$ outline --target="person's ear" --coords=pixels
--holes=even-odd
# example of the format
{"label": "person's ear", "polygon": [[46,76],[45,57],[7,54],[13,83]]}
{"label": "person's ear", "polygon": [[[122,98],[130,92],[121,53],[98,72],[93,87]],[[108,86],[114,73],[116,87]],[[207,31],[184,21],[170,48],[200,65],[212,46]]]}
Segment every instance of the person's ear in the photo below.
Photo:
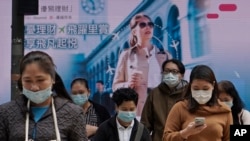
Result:
{"label": "person's ear", "polygon": [[184,74],[179,73],[180,80],[181,79],[185,78],[184,77]]}

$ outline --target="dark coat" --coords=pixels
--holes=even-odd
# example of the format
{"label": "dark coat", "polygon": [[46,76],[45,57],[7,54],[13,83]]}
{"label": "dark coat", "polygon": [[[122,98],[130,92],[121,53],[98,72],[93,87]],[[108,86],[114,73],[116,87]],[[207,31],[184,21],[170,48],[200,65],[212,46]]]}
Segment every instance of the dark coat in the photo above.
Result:
{"label": "dark coat", "polygon": [[105,91],[101,93],[99,92],[94,93],[92,101],[105,107],[108,111],[111,116],[113,116],[115,113],[115,104],[111,98],[110,96],[110,92]]}
{"label": "dark coat", "polygon": [[106,108],[103,106],[90,100],[89,101],[91,104],[92,102],[93,107],[95,110],[98,117],[98,125],[97,123],[98,127],[101,123],[110,118],[110,115]]}
{"label": "dark coat", "polygon": [[[56,114],[57,118],[58,126],[61,138],[62,141],[87,141],[86,129],[86,125],[84,120],[84,116],[82,108],[65,99],[60,98],[55,96],[54,98]],[[25,141],[25,126],[26,112],[28,111],[27,106],[27,99],[24,95],[20,95],[17,99],[7,103],[0,105],[0,141]],[[33,139],[32,138],[33,131],[36,131],[36,136],[35,141],[42,141],[55,140],[56,136],[53,118],[51,105],[48,109],[37,123],[34,120],[33,114],[30,109],[29,114],[30,114],[29,121],[29,139]]]}
{"label": "dark coat", "polygon": [[[118,132],[116,121],[116,116],[113,116],[113,117],[106,121],[101,124],[98,129],[95,135],[94,140],[95,141],[119,141],[119,137]],[[138,126],[139,124],[138,120],[135,119],[134,121],[134,125],[132,129],[130,140],[130,141],[134,141],[137,131]],[[150,135],[147,129],[144,126],[144,128],[141,139],[140,141],[151,141]]]}
{"label": "dark coat", "polygon": [[157,141],[161,141],[162,139],[164,129],[166,120],[169,113],[174,104],[183,97],[184,92],[185,92],[188,85],[188,82],[184,80],[180,80],[182,81],[176,86],[174,90],[171,91],[169,87],[163,82],[153,89],[152,90],[148,96],[145,104],[143,110],[141,117],[141,123],[143,123],[152,134],[152,140]]}

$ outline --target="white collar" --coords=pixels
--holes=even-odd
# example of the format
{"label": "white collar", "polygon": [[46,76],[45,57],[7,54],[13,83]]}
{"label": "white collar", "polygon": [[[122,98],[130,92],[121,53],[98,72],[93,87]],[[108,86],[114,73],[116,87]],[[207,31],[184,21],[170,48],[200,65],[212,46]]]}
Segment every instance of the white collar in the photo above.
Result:
{"label": "white collar", "polygon": [[134,120],[132,120],[131,124],[126,128],[120,124],[116,116],[117,129],[118,128],[119,129],[123,129],[132,128],[134,125]]}

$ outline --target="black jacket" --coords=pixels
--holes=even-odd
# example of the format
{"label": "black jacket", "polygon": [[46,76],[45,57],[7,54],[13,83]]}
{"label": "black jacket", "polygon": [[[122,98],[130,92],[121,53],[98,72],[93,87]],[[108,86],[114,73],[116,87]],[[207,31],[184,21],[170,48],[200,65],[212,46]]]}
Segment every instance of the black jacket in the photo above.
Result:
{"label": "black jacket", "polygon": [[[95,141],[119,141],[119,137],[118,132],[116,121],[116,116],[113,116],[113,117],[106,121],[101,124],[98,129],[95,135],[94,140]],[[137,119],[134,119],[134,125],[132,129],[130,140],[130,141],[134,141],[137,131],[137,130],[139,123]],[[149,133],[147,129],[144,126],[144,128],[141,139],[140,141],[151,141],[151,138]]]}
{"label": "black jacket", "polygon": [[110,116],[110,115],[107,109],[103,106],[90,100],[89,101],[91,104],[92,102],[93,107],[96,111],[98,118],[98,126],[103,122],[111,117]]}

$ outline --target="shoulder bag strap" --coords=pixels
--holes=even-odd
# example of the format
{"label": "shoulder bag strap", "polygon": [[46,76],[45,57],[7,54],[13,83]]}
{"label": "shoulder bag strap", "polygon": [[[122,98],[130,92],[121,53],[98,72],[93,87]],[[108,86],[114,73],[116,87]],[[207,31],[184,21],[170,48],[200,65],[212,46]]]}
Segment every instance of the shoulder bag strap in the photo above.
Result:
{"label": "shoulder bag strap", "polygon": [[140,141],[141,139],[142,134],[143,132],[144,126],[141,122],[140,124],[139,122],[137,132],[135,138],[135,140],[133,141]]}

